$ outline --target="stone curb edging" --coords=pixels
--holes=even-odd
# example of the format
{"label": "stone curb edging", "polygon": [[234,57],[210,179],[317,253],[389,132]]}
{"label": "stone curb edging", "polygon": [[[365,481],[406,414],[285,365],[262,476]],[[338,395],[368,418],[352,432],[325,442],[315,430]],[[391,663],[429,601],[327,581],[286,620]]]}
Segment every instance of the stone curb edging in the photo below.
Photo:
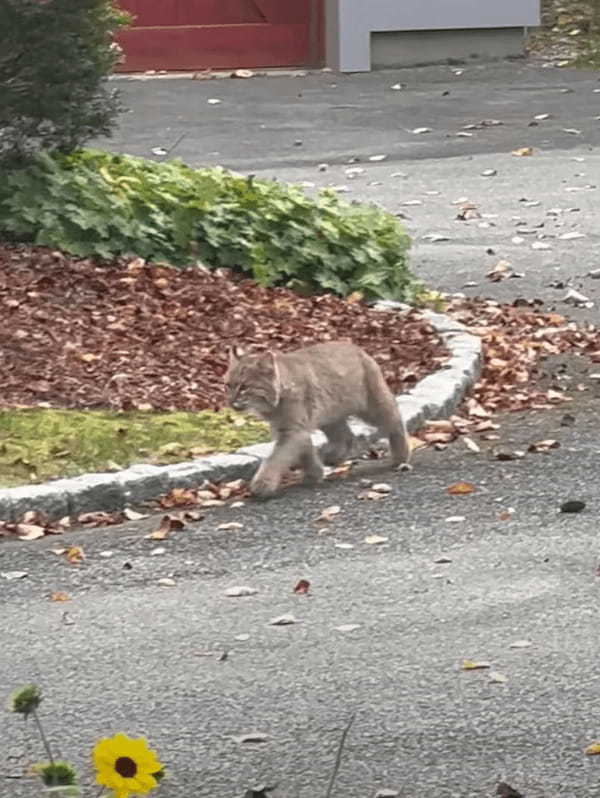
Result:
{"label": "stone curb edging", "polygon": [[[270,453],[273,442],[244,447],[231,454],[217,454],[168,466],[134,465],[120,472],[87,474],[76,478],[62,479],[38,485],[30,485],[0,490],[0,519],[7,521],[19,520],[26,511],[36,510],[42,512],[52,520],[88,512],[113,511],[153,499],[175,488],[196,487],[205,481],[216,482],[251,478],[262,459]],[[420,380],[410,392],[396,398],[409,432],[415,432],[426,420],[449,416],[456,408],[468,390],[476,381],[480,372],[482,348],[480,339],[468,332],[468,328],[444,315],[427,310],[422,312],[444,342],[451,355],[444,367]],[[367,445],[376,442],[376,432],[362,422],[356,421],[350,424],[361,444]],[[380,301],[374,307],[383,312],[406,311],[409,306],[397,302]],[[317,446],[326,440],[321,432],[317,432],[312,437]]]}

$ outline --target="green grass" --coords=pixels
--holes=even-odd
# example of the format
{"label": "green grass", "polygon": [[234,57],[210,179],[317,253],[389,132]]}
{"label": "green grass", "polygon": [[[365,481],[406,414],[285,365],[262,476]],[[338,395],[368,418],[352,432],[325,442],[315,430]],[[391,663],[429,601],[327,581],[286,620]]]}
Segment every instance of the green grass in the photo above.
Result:
{"label": "green grass", "polygon": [[166,464],[190,459],[215,451],[231,451],[248,444],[269,440],[268,427],[261,422],[229,411],[178,412],[162,413],[25,409],[0,411],[0,488],[39,482],[55,478],[76,476],[87,472],[117,470],[136,463]]}

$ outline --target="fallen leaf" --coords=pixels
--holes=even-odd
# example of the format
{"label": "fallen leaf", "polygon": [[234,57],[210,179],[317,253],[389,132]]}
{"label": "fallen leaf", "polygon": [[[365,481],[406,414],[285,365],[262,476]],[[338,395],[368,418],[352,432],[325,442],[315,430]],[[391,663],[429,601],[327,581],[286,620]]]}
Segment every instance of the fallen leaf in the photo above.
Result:
{"label": "fallen leaf", "polygon": [[529,647],[532,645],[531,641],[524,639],[515,641],[509,645],[509,648],[514,649],[521,649]]}
{"label": "fallen leaf", "polygon": [[330,523],[341,511],[341,507],[336,505],[325,508],[324,511],[323,509],[315,521],[317,523]]}
{"label": "fallen leaf", "polygon": [[378,493],[382,493],[386,494],[392,492],[392,486],[386,483],[377,483],[372,486],[372,490]]}
{"label": "fallen leaf", "polygon": [[176,586],[176,584],[175,580],[171,578],[165,577],[166,578],[161,578],[157,581],[159,586],[168,587],[172,587]]}
{"label": "fallen leaf", "polygon": [[370,545],[380,545],[384,543],[388,542],[389,538],[377,535],[370,535],[364,538],[364,542]]}
{"label": "fallen leaf", "polygon": [[560,240],[574,240],[586,237],[586,234],[578,231],[571,231],[562,234],[558,236]]}
{"label": "fallen leaf", "polygon": [[501,781],[497,786],[496,793],[500,798],[525,798],[522,794],[506,783]]}
{"label": "fallen leaf", "polygon": [[70,596],[66,593],[62,591],[56,591],[51,594],[50,600],[54,602],[62,602],[71,601]]}
{"label": "fallen leaf", "polygon": [[529,445],[527,451],[533,453],[542,453],[547,452],[552,449],[560,448],[560,443],[556,440],[552,439],[540,440],[542,441],[535,442]]}
{"label": "fallen leaf", "polygon": [[241,744],[250,743],[266,743],[269,739],[269,735],[263,733],[257,732],[252,732],[246,734],[234,737],[233,738],[235,741]]}
{"label": "fallen leaf", "polygon": [[166,515],[162,517],[159,527],[151,533],[145,536],[147,539],[158,540],[165,540],[170,536],[171,532],[183,529],[185,526],[184,522],[172,515]]}
{"label": "fallen leaf", "polygon": [[475,661],[466,659],[462,662],[461,666],[462,670],[470,670],[487,669],[491,667],[491,663],[484,661]]}
{"label": "fallen leaf", "polygon": [[489,680],[493,683],[504,684],[508,682],[508,678],[503,674],[499,672],[494,671],[490,671],[489,676]]}
{"label": "fallen leaf", "polygon": [[469,450],[474,453],[479,453],[481,450],[477,443],[467,436],[463,436],[462,440]]}
{"label": "fallen leaf", "polygon": [[123,513],[127,520],[134,521],[140,520],[148,517],[147,514],[140,513],[129,508],[124,508]]}
{"label": "fallen leaf", "polygon": [[295,624],[300,622],[292,615],[290,614],[284,614],[286,615],[279,616],[271,620],[268,624],[277,626],[290,625]]}
{"label": "fallen leaf", "polygon": [[16,525],[16,533],[20,540],[34,540],[44,536],[45,534],[45,527],[33,524],[21,523]]}
{"label": "fallen leaf", "polygon": [[254,595],[258,593],[257,589],[247,586],[235,586],[225,590],[224,595],[228,597],[244,597]]}
{"label": "fallen leaf", "polygon": [[600,754],[600,742],[596,742],[596,743],[591,744],[583,751],[587,755],[596,755]]}
{"label": "fallen leaf", "polygon": [[17,580],[25,578],[28,576],[28,573],[24,571],[8,571],[6,572],[0,572],[0,576],[9,581]]}
{"label": "fallen leaf", "polygon": [[446,490],[448,494],[453,495],[466,495],[475,492],[476,488],[474,484],[467,482],[461,482],[452,483]]}
{"label": "fallen leaf", "polygon": [[65,554],[67,561],[71,564],[80,564],[85,558],[84,552],[82,548],[78,546],[73,546],[66,549]]}
{"label": "fallen leaf", "polygon": [[569,500],[561,504],[560,509],[560,513],[578,513],[585,509],[586,505],[585,501],[575,500]]}
{"label": "fallen leaf", "polygon": [[243,529],[244,525],[238,522],[226,522],[228,523],[223,523],[217,526],[217,530],[226,531]]}
{"label": "fallen leaf", "polygon": [[527,147],[523,147],[513,150],[511,154],[514,156],[524,157],[533,155],[533,148],[529,146]]}
{"label": "fallen leaf", "polygon": [[296,585],[293,592],[299,594],[306,594],[309,592],[310,584],[309,580],[301,579]]}
{"label": "fallen leaf", "polygon": [[512,461],[516,460],[521,459],[525,456],[525,452],[518,450],[511,451],[505,450],[494,450],[493,455],[496,460],[501,461]]}
{"label": "fallen leaf", "polygon": [[386,498],[387,494],[380,492],[372,490],[366,490],[358,494],[357,497],[360,500],[366,500],[377,501]]}
{"label": "fallen leaf", "polygon": [[345,543],[338,543],[334,544],[336,548],[347,550],[355,548],[353,544]]}
{"label": "fallen leaf", "polygon": [[494,267],[493,269],[486,274],[486,277],[493,282],[498,282],[509,277],[512,273],[512,268],[510,263],[505,260],[500,260]]}
{"label": "fallen leaf", "polygon": [[338,631],[345,633],[353,631],[362,627],[361,626],[360,624],[343,624],[343,625],[335,627],[334,628]]}
{"label": "fallen leaf", "polygon": [[254,72],[248,69],[238,69],[231,73],[232,78],[248,79],[254,77]]}

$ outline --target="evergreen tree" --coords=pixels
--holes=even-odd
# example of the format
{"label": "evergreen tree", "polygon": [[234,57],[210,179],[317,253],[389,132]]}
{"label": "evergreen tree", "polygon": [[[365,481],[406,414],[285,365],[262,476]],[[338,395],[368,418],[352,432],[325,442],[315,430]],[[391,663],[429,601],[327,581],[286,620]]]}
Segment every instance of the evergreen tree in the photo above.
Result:
{"label": "evergreen tree", "polygon": [[117,91],[108,86],[107,79],[120,55],[120,49],[113,41],[113,33],[127,21],[127,15],[117,9],[110,0],[0,0],[0,161],[22,160],[41,150],[72,151],[94,136],[110,134],[121,109]]}

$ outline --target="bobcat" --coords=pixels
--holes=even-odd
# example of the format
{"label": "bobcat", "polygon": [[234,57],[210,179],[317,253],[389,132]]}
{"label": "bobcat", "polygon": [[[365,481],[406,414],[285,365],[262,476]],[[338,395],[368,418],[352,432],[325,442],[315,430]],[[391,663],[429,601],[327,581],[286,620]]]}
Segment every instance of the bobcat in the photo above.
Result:
{"label": "bobcat", "polygon": [[[393,395],[388,387],[376,362],[355,344],[343,342],[331,342],[311,346],[287,353],[269,351],[257,354],[247,354],[231,349],[229,369],[225,377],[230,406],[236,410],[252,410],[270,424],[275,445],[272,453],[261,465],[251,484],[251,493],[266,499],[277,491],[283,474],[292,467],[302,467],[307,480],[314,483],[322,480],[324,472],[321,460],[328,465],[335,465],[347,459],[354,449],[355,439],[347,421],[349,416],[357,416],[380,431],[389,441],[393,464],[398,467],[409,462],[410,446],[405,426]],[[311,432],[317,429],[323,430],[328,442],[320,449],[320,458],[311,442]]]}

